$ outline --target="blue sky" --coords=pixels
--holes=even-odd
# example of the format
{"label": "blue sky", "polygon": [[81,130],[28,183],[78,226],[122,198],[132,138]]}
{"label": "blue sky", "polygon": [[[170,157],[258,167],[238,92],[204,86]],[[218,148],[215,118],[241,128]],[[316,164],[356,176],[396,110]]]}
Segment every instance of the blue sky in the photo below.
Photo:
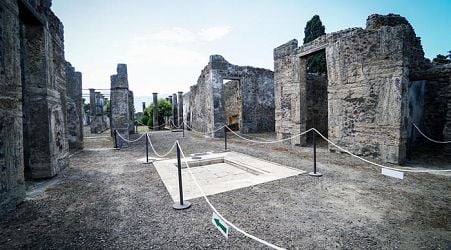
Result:
{"label": "blue sky", "polygon": [[214,54],[222,54],[230,63],[273,69],[273,49],[278,46],[294,38],[302,41],[305,24],[313,15],[318,14],[326,28],[327,33],[353,27],[364,27],[368,15],[375,13],[382,14],[395,13],[406,17],[421,38],[426,57],[433,58],[439,53],[444,54],[451,49],[451,0],[424,1],[416,0],[378,0],[370,1],[344,0],[340,1],[262,0],[181,0],[177,1],[131,0],[53,0],[52,9],[65,25],[65,47],[66,59],[83,74],[83,88],[110,88],[110,75],[115,73],[117,63],[127,63],[130,88],[138,96],[151,96],[151,92],[158,92],[165,95],[179,91],[189,91],[189,86],[195,84],[202,68],[207,64],[209,55]]}

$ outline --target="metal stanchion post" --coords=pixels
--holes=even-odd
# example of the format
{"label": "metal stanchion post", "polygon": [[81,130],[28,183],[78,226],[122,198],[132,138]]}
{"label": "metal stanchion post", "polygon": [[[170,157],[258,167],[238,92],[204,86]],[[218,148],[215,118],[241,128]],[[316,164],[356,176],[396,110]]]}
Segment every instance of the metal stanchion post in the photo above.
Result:
{"label": "metal stanchion post", "polygon": [[227,126],[224,126],[224,151],[228,151],[227,146]]}
{"label": "metal stanchion post", "polygon": [[145,164],[150,164],[148,155],[148,151],[149,141],[148,134],[147,132],[145,136],[146,138],[145,137],[146,143],[146,162],[142,163]]}
{"label": "metal stanchion post", "polygon": [[182,123],[183,137],[184,139],[185,135],[185,127],[184,129],[185,125],[186,124]]}
{"label": "metal stanchion post", "polygon": [[316,155],[316,131],[312,130],[313,134],[313,140],[312,138],[313,144],[313,157],[314,171],[309,173],[310,176],[321,177],[322,175],[321,173],[317,172],[317,168]]}
{"label": "metal stanchion post", "polygon": [[176,202],[173,204],[173,208],[177,210],[180,210],[189,208],[191,205],[191,203],[183,200],[183,191],[182,176],[181,165],[180,150],[179,145],[177,140],[177,155],[178,171],[178,175],[179,187],[180,203]]}
{"label": "metal stanchion post", "polygon": [[118,148],[117,135],[117,130],[114,130],[113,135],[114,133],[114,148],[116,149],[120,149]]}

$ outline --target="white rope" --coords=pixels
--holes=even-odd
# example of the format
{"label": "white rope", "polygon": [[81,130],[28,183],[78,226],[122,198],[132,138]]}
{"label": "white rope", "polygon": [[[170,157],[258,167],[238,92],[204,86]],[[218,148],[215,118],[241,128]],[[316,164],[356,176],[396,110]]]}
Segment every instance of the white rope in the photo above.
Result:
{"label": "white rope", "polygon": [[149,134],[147,132],[146,135],[147,133],[147,138],[151,147],[151,148],[155,154],[156,155],[161,158],[163,158],[170,154],[175,147],[176,145],[176,142],[174,142],[174,143],[168,152],[162,155],[159,154],[155,149],[150,138]]}
{"label": "white rope", "polygon": [[213,211],[226,223],[239,232],[248,237],[265,245],[275,249],[284,249],[259,238],[246,232],[235,225],[223,217],[218,211],[212,204],[201,187],[197,181],[197,180],[193,174],[183,151],[177,139],[176,144],[179,146],[181,155],[184,159],[184,163],[186,164],[188,171],[192,178],[195,184],[201,193],[203,197]]}
{"label": "white rope", "polygon": [[168,120],[171,122],[174,128],[178,129],[182,128],[182,125],[176,126],[173,120],[172,119]]}
{"label": "white rope", "polygon": [[143,134],[138,138],[134,140],[129,140],[125,138],[118,132],[117,133],[120,138],[126,142],[131,143],[138,141],[146,134]]}
{"label": "white rope", "polygon": [[289,140],[291,140],[297,137],[307,133],[311,131],[313,129],[311,128],[299,134],[292,136],[292,137],[279,140],[271,141],[257,141],[246,138],[237,133],[233,131],[227,126],[224,126],[228,128],[228,130],[234,134],[238,137],[247,141],[254,143],[264,144],[268,144],[277,143]]}
{"label": "white rope", "polygon": [[372,162],[354,154],[347,150],[341,147],[334,143],[330,140],[324,136],[317,130],[314,128],[310,128],[314,131],[319,135],[325,140],[332,145],[342,151],[356,158],[373,165],[383,168],[404,172],[424,173],[433,172],[447,172],[451,171],[451,170],[420,170],[400,169],[386,166],[373,162]]}
{"label": "white rope", "polygon": [[432,139],[426,135],[420,130],[416,124],[412,122],[412,123],[416,129],[417,129],[420,134],[430,141],[434,142],[435,143],[446,144],[451,143],[451,141],[439,141]]}
{"label": "white rope", "polygon": [[[147,125],[138,120],[136,120],[136,122],[142,125],[146,126],[150,126],[151,125]],[[156,127],[159,128],[166,126],[166,124],[162,124],[158,126]],[[154,126],[151,127],[154,128]]]}
{"label": "white rope", "polygon": [[225,125],[224,125],[216,129],[211,132],[202,132],[194,130],[192,127],[185,123],[184,123],[188,129],[189,128],[192,131],[196,133],[209,136],[212,133],[214,133],[224,128],[225,127],[227,126]]}

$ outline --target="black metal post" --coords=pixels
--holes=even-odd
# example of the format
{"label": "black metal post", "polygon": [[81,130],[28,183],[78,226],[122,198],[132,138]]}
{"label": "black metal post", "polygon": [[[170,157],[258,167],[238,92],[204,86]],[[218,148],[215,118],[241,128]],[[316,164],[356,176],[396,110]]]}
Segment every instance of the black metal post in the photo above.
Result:
{"label": "black metal post", "polygon": [[227,128],[228,127],[224,126],[224,150],[227,151],[228,150],[227,147]]}
{"label": "black metal post", "polygon": [[191,205],[191,203],[187,201],[184,202],[183,197],[183,190],[182,177],[182,173],[181,169],[182,169],[181,165],[180,150],[178,142],[177,143],[177,155],[178,173],[179,191],[180,199],[180,203],[175,202],[173,205],[173,208],[179,210],[186,209],[190,207]]}
{"label": "black metal post", "polygon": [[117,130],[114,130],[113,135],[114,133],[114,148],[117,149],[118,149],[117,136]]}
{"label": "black metal post", "polygon": [[308,174],[312,176],[319,177],[323,175],[317,171],[316,153],[316,131],[312,130],[313,134],[312,143],[313,141],[313,159],[314,171],[310,173]]}
{"label": "black metal post", "polygon": [[147,132],[145,136],[146,138],[145,137],[146,143],[146,162],[143,163],[145,164],[149,164],[149,162],[150,164],[148,155],[149,141],[148,134]]}

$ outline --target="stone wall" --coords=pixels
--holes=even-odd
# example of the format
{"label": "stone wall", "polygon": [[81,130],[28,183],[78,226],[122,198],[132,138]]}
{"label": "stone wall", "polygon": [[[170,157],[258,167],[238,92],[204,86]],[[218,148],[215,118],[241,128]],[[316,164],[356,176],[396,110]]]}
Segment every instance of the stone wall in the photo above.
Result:
{"label": "stone wall", "polygon": [[124,138],[129,139],[129,131],[131,119],[130,115],[129,90],[128,83],[127,64],[117,64],[117,74],[111,76],[111,129],[114,130],[121,134]]}
{"label": "stone wall", "polygon": [[[328,137],[335,143],[358,155],[372,157],[385,162],[400,163],[404,162],[406,155],[408,100],[409,73],[424,66],[424,56],[419,39],[406,19],[397,15],[372,15],[368,17],[366,29],[354,28],[324,35],[309,43],[299,47],[296,40],[292,40],[274,50],[274,69],[276,108],[276,131],[279,138],[289,137],[307,129],[307,121],[309,110],[307,88],[306,57],[322,50],[326,52],[328,86]],[[291,143],[306,143],[297,138]]]}
{"label": "stone wall", "polygon": [[64,47],[63,26],[50,9],[51,1],[46,0],[25,1],[5,0],[0,2],[0,86],[2,90],[0,94],[0,216],[16,206],[24,197],[24,178],[46,178],[54,176],[69,163],[68,152],[66,105],[66,66],[64,56]]}
{"label": "stone wall", "polygon": [[[205,132],[214,130],[226,124],[226,120],[224,110],[224,99],[223,80],[238,80],[240,83],[241,106],[240,123],[240,130],[244,133],[248,133],[270,131],[274,131],[274,95],[273,72],[265,69],[255,68],[248,66],[239,66],[231,64],[219,55],[212,55],[208,64],[202,71],[198,79],[197,85],[191,87],[191,101],[190,105],[192,114],[192,123],[194,129]],[[214,137],[223,136],[223,130],[214,133]]]}
{"label": "stone wall", "polygon": [[75,71],[75,68],[68,62],[66,62],[66,78],[67,100],[67,122],[68,134],[69,150],[79,150],[83,149],[83,120],[82,97],[82,76],[81,72]]}

